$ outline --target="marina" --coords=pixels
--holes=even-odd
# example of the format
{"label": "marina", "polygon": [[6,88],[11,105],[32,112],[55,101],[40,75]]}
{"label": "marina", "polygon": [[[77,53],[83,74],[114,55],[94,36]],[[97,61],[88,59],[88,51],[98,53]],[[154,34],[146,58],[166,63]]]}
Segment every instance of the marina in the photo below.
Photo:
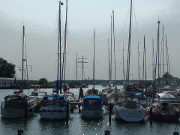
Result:
{"label": "marina", "polygon": [[[102,117],[97,119],[88,119],[82,118],[78,108],[74,109],[74,112],[69,114],[69,118],[68,123],[67,123],[66,119],[62,120],[42,120],[39,113],[35,113],[30,117],[26,119],[23,118],[19,119],[2,119],[1,117],[0,124],[0,134],[4,135],[5,134],[17,134],[17,131],[21,129],[25,135],[38,134],[36,135],[51,134],[59,135],[57,134],[68,135],[66,134],[73,135],[104,135],[106,131],[110,131],[110,134],[113,135],[117,134],[138,135],[144,134],[151,135],[151,134],[156,135],[163,134],[170,135],[178,129],[179,129],[180,123],[180,122],[163,122],[155,120],[152,121],[152,126],[150,123],[149,118],[146,117],[144,121],[136,123],[122,122],[117,121],[115,118],[115,114],[113,112],[111,118],[111,123],[109,126],[109,112],[107,108],[106,110],[104,105],[103,107],[104,111],[103,112]],[[1,102],[3,101],[3,97],[8,94],[13,92],[13,90],[1,90],[0,100]],[[75,93],[75,97],[79,95],[79,89],[77,88],[73,88],[75,89],[70,89],[71,92]],[[47,94],[51,94],[52,90],[50,89],[40,89],[41,92],[47,92]],[[33,89],[29,89],[31,90],[24,90],[24,91],[28,96],[28,92],[30,94]],[[99,89],[103,89],[103,87],[97,84],[96,88]],[[89,88],[83,88],[84,93],[85,92],[90,88],[93,86],[89,86]],[[117,87],[122,89],[122,86]]]}
{"label": "marina", "polygon": [[[180,78],[178,60],[179,28],[180,19],[176,18],[180,13],[179,6],[177,9],[178,2],[166,0],[160,1],[151,1],[136,0],[105,2],[92,0],[86,2],[82,0],[74,1],[69,0],[36,2],[26,1],[17,0],[17,3],[7,0],[0,4],[2,22],[0,24],[0,41],[1,47],[0,54],[0,101],[1,105],[0,114],[0,135],[14,134],[23,135],[103,135],[179,135],[180,125]],[[18,18],[23,18],[21,24],[17,23],[20,19]]]}

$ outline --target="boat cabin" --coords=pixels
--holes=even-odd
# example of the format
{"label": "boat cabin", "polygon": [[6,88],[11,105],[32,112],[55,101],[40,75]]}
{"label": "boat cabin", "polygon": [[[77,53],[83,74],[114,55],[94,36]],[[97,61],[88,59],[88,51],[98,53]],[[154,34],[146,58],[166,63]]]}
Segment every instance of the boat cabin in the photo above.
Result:
{"label": "boat cabin", "polygon": [[94,95],[86,95],[88,96],[84,96],[82,107],[83,109],[86,108],[102,108],[102,101],[100,96]]}
{"label": "boat cabin", "polygon": [[13,95],[9,95],[4,98],[5,100],[6,101],[2,102],[2,107],[5,108],[22,108],[26,105],[23,103],[27,102],[27,98],[28,96],[24,94],[11,94]]}

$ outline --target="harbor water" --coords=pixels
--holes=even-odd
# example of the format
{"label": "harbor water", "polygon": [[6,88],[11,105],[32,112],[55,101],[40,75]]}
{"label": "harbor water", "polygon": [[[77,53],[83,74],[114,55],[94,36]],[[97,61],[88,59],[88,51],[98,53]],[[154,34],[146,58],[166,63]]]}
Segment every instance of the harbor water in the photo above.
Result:
{"label": "harbor water", "polygon": [[[105,130],[109,130],[110,131],[110,135],[173,135],[174,131],[179,129],[180,131],[180,122],[176,123],[165,123],[157,121],[153,121],[151,126],[149,121],[148,118],[143,122],[139,123],[125,123],[119,122],[114,119],[114,115],[112,115],[112,118],[111,125],[108,125],[109,119],[109,115],[108,111],[104,109],[103,115],[103,119],[82,119],[78,109],[77,107],[72,114],[71,112],[68,124],[65,120],[58,121],[54,121],[50,120],[49,121],[41,120],[40,117],[39,113],[35,113],[33,116],[29,117],[28,118],[27,120],[23,119],[16,119],[12,120],[0,119],[0,135],[16,135],[19,129],[23,130],[24,134],[25,135],[80,135],[103,135],[105,134]],[[13,93],[13,90],[0,90],[0,102],[2,102],[3,101],[5,96]],[[75,93],[76,97],[78,94],[79,89],[70,89],[71,92]],[[49,93],[53,93],[51,89],[40,89],[40,91],[45,91]],[[29,94],[30,94],[32,90],[24,90],[24,93]],[[103,88],[99,86],[97,86],[101,89]],[[88,88],[84,88],[85,91]]]}

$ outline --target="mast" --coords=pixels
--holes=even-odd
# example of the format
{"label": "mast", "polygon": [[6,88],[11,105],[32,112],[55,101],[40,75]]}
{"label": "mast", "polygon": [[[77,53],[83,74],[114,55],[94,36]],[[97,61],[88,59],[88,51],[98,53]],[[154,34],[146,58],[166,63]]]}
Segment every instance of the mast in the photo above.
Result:
{"label": "mast", "polygon": [[140,81],[140,62],[139,61],[140,57],[139,46],[139,41],[138,44],[138,77]]}
{"label": "mast", "polygon": [[152,53],[152,79],[154,82],[155,78],[155,62],[154,49],[154,39],[152,39],[152,50],[153,48]]}
{"label": "mast", "polygon": [[77,63],[78,65],[77,54],[77,50],[76,53],[76,82],[77,80],[77,65],[78,67]]}
{"label": "mast", "polygon": [[[66,54],[67,40],[67,22],[68,8],[68,0],[66,0],[66,17],[65,26],[64,39],[64,47],[63,60],[63,61],[62,71],[63,79],[61,79],[65,81],[65,77],[66,65]],[[65,82],[64,81],[64,83],[65,83]]]}
{"label": "mast", "polygon": [[110,60],[111,62],[110,57],[110,46],[109,37],[108,40],[108,61],[109,73],[109,82],[110,80],[109,85],[111,85],[111,71]]}
{"label": "mast", "polygon": [[112,82],[112,52],[113,48],[112,45],[113,47],[112,42],[112,15],[111,18],[111,45],[110,58],[110,79]]}
{"label": "mast", "polygon": [[165,72],[164,63],[164,24],[162,30],[163,31],[162,35],[163,33],[162,46],[162,53],[163,57],[162,55],[163,59],[163,76]]}
{"label": "mast", "polygon": [[125,81],[125,67],[124,60],[125,62],[124,55],[124,41],[123,44],[123,76]]}
{"label": "mast", "polygon": [[57,80],[56,84],[57,82],[56,86],[57,94],[59,93],[59,89],[61,94],[61,91],[62,86],[60,85],[62,85],[61,81],[62,77],[61,72],[61,5],[63,5],[63,2],[59,1],[59,11],[58,26],[58,58],[57,73]]}
{"label": "mast", "polygon": [[94,52],[93,65],[93,87],[95,87],[95,29],[94,31]]}
{"label": "mast", "polygon": [[158,91],[159,93],[160,81],[160,64],[159,57],[160,59],[159,50],[159,31],[160,25],[160,21],[158,21],[158,25],[157,38],[157,46],[158,60]]}
{"label": "mast", "polygon": [[22,83],[24,79],[24,63],[25,59],[24,56],[24,52],[25,38],[25,27],[23,25],[23,31],[22,44],[22,71],[20,72],[22,72],[21,76],[22,74]]}
{"label": "mast", "polygon": [[24,53],[25,39],[25,28],[23,25],[23,29],[22,42],[22,69],[21,73],[22,77],[22,81],[20,85],[20,91],[23,92],[24,84],[24,62],[25,60]]}
{"label": "mast", "polygon": [[128,54],[127,59],[127,65],[126,78],[126,85],[130,84],[129,83],[129,79],[130,69],[130,56],[131,42],[131,32],[132,18],[132,0],[131,0],[130,5],[130,18],[129,31],[128,45],[128,52],[127,56]]}
{"label": "mast", "polygon": [[147,94],[147,81],[146,80],[147,80],[146,67],[146,37],[144,35],[144,63],[145,69],[144,67],[145,72],[144,70],[145,74],[145,78],[143,79],[145,79],[144,81],[146,89],[145,92],[146,90],[146,96]]}
{"label": "mast", "polygon": [[116,51],[115,40],[115,36],[114,23],[114,10],[112,11],[113,21],[112,19],[113,23],[113,27],[112,25],[113,29],[113,33],[114,47],[114,66],[115,72],[114,73],[115,81],[116,79],[116,56],[115,49]]}
{"label": "mast", "polygon": [[167,74],[169,71],[169,56],[168,52],[167,39],[167,35],[165,35],[165,40],[166,38],[165,42],[166,40],[166,56],[167,68]]}

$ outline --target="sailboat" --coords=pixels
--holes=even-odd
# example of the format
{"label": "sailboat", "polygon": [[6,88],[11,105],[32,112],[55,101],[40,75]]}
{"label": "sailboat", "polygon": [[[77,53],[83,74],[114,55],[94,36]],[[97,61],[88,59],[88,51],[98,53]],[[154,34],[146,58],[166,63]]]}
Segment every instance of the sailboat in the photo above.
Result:
{"label": "sailboat", "polygon": [[95,30],[94,33],[94,52],[93,67],[93,85],[92,89],[88,89],[85,96],[83,98],[82,107],[81,116],[84,118],[101,118],[103,113],[102,104],[102,100],[100,94],[99,96],[99,91],[96,89],[95,88],[94,82],[95,76]]}
{"label": "sailboat", "polygon": [[39,112],[40,112],[40,115],[41,119],[46,119],[53,120],[64,119],[68,117],[68,109],[69,109],[67,104],[67,96],[63,94],[62,93],[62,76],[61,72],[62,68],[61,61],[61,5],[63,5],[63,4],[60,0],[59,5],[59,20],[58,25],[59,29],[58,30],[58,56],[57,73],[57,79],[55,89],[53,94],[52,95],[48,95],[43,98],[42,105]]}
{"label": "sailboat", "polygon": [[96,89],[95,88],[95,30],[94,32],[94,51],[93,64],[93,87],[92,88],[87,90],[86,95],[100,95],[99,91]]}
{"label": "sailboat", "polygon": [[34,100],[29,100],[29,97],[25,94],[23,94],[23,88],[25,87],[24,72],[24,62],[26,62],[26,69],[27,67],[27,58],[25,58],[24,50],[25,42],[25,28],[23,25],[23,33],[22,50],[22,78],[20,86],[20,90],[16,91],[14,91],[14,94],[11,94],[4,97],[4,100],[1,105],[1,110],[2,118],[23,118],[28,116],[32,114],[34,110],[35,105],[36,106],[35,102],[32,101]]}
{"label": "sailboat", "polygon": [[[118,97],[118,91],[119,91],[116,86],[117,85],[113,85],[112,82],[112,64],[113,58],[112,60],[113,49],[112,51],[113,47],[113,40],[114,42],[114,67],[115,67],[114,71],[115,75],[114,76],[116,81],[116,62],[115,47],[115,38],[114,23],[114,11],[112,11],[111,22],[111,38],[109,43],[109,38],[108,41],[108,53],[109,57],[108,55],[109,60],[108,58],[109,68],[109,84],[107,88],[106,86],[106,88],[102,90],[102,94],[103,104],[106,105],[113,102],[117,102],[116,101]],[[109,48],[109,44],[110,42],[110,46]]]}
{"label": "sailboat", "polygon": [[[130,5],[130,19],[129,32],[128,49],[127,65],[126,84],[124,86],[124,95],[125,95],[122,101],[117,102],[117,105],[114,106],[115,118],[118,120],[129,122],[138,122],[143,121],[146,115],[146,111],[144,107],[140,104],[136,102],[136,98],[135,101],[132,97],[132,93],[133,95],[134,93],[135,88],[134,90],[133,84],[132,86],[129,81],[130,67],[130,57],[131,39],[131,27],[132,9],[132,0],[131,0]],[[127,97],[128,95],[129,97],[129,98]]]}
{"label": "sailboat", "polygon": [[[180,107],[176,106],[179,102],[179,99],[177,97],[177,91],[174,89],[168,86],[160,88],[161,85],[160,84],[159,65],[160,65],[159,52],[159,35],[160,21],[158,21],[158,25],[157,38],[158,42],[157,43],[157,50],[158,72],[158,84],[157,93],[155,95],[155,99],[152,101],[155,101],[151,104],[152,112],[152,118],[155,120],[157,120],[165,122],[178,122],[179,120],[179,108]],[[163,33],[164,35],[164,32]]]}

